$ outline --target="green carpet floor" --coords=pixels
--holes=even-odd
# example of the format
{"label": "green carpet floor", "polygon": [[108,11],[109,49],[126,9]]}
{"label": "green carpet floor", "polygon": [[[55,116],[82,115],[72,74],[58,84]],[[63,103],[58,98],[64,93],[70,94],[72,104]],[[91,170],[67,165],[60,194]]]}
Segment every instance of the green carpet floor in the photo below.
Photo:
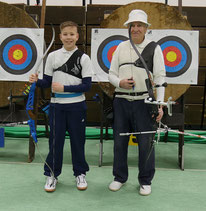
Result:
{"label": "green carpet floor", "polygon": [[[19,137],[20,138],[29,137],[29,127],[26,125],[22,126],[10,127],[4,127],[5,131],[5,136],[8,137],[15,137],[15,138]],[[86,130],[86,138],[89,139],[99,139],[100,137],[100,129],[95,127],[87,127]],[[186,135],[184,137],[185,142],[188,143],[206,143],[206,139],[198,138],[192,136]],[[167,141],[170,142],[176,142],[178,141],[178,137],[179,135],[177,133],[169,132]],[[46,135],[45,127],[43,126],[38,126],[37,129],[37,133],[38,137],[45,137]],[[206,138],[206,131],[196,131],[192,130],[194,131],[184,131],[193,134],[205,136]],[[113,139],[113,130],[111,129],[109,129],[107,138],[109,139]],[[164,136],[164,134],[162,132],[160,136],[162,140]],[[105,129],[103,132],[103,133],[105,137]]]}
{"label": "green carpet floor", "polygon": [[57,189],[54,193],[47,193],[43,190],[44,182],[44,177],[42,177],[42,164],[12,164],[0,163],[1,170],[0,201],[1,203],[0,210],[5,211],[49,211],[53,210],[68,211],[92,211],[96,210],[105,211],[137,211],[141,210],[146,211],[158,211],[162,210],[167,211],[201,211],[205,210],[206,204],[205,195],[206,179],[206,171],[194,171],[188,170],[182,171],[178,170],[158,169],[154,178],[152,188],[152,194],[146,197],[138,195],[138,185],[136,177],[137,169],[133,167],[129,168],[130,178],[124,187],[119,192],[112,192],[108,190],[108,183],[112,180],[111,171],[111,167],[98,167],[92,166],[89,173],[87,174],[88,188],[86,191],[78,191],[75,186],[75,181],[72,174],[72,165],[64,164],[64,169],[62,174],[59,178]]}
{"label": "green carpet floor", "polygon": [[[54,193],[46,193],[43,188],[45,182],[45,178],[43,174],[43,163],[37,151],[35,159],[32,163],[27,163],[28,153],[28,137],[17,136],[17,137],[7,135],[5,138],[5,147],[0,149],[0,211],[51,211],[55,210],[66,211],[94,211],[98,210],[103,211],[141,211],[189,211],[201,211],[206,209],[206,202],[205,198],[206,192],[206,158],[205,154],[206,148],[206,144],[195,143],[195,140],[191,143],[185,143],[185,149],[184,153],[185,161],[185,171],[180,170],[178,166],[178,149],[177,138],[174,137],[172,141],[166,143],[160,142],[155,145],[156,157],[156,172],[152,187],[152,195],[145,197],[138,195],[137,166],[138,160],[138,148],[135,146],[129,146],[129,156],[128,160],[129,170],[129,177],[128,181],[119,192],[112,192],[108,190],[108,184],[113,180],[112,171],[112,160],[113,140],[104,141],[103,147],[104,151],[103,158],[103,166],[98,168],[99,154],[99,138],[95,139],[93,135],[86,139],[86,157],[90,166],[90,170],[87,175],[88,187],[87,191],[77,191],[75,184],[75,180],[72,172],[71,157],[69,139],[66,140],[64,151],[64,160],[63,171],[59,178],[57,189]],[[48,140],[44,137],[40,137],[38,142],[40,151],[45,159],[48,151]]]}

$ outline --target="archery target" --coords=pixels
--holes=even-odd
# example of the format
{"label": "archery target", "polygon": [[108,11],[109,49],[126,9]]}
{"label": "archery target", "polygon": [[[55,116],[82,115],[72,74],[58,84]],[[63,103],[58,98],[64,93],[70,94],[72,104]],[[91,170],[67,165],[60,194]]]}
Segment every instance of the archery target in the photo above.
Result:
{"label": "archery target", "polygon": [[[154,30],[148,30],[146,36],[150,40],[157,42],[160,46],[162,50],[164,58],[165,63],[166,75],[165,81],[169,84],[197,84],[198,74],[199,36],[199,32],[197,31],[169,29],[162,29]],[[104,29],[96,28],[92,29],[91,50],[91,59],[94,69],[94,73],[92,79],[94,81],[108,82],[108,76],[112,55],[117,46],[120,42],[128,39],[128,29]]]}
{"label": "archery target", "polygon": [[123,41],[129,40],[128,39],[128,38],[124,36],[119,35],[116,35],[109,37],[102,42],[99,47],[97,53],[97,59],[100,66],[104,72],[108,73],[108,69],[109,70],[112,58],[112,56],[118,45]]}
{"label": "archery target", "polygon": [[42,78],[43,74],[43,65],[42,60],[44,45],[44,29],[32,28],[0,28],[0,80],[9,81],[29,81],[29,77],[32,73],[39,72],[39,78]]}
{"label": "archery target", "polygon": [[190,48],[186,42],[182,39],[178,37],[174,36],[167,36],[161,39],[157,42],[160,46],[162,50],[164,58],[166,70],[166,76],[169,77],[175,77],[179,76],[183,74],[187,71],[191,64],[192,58],[192,54]]}
{"label": "archery target", "polygon": [[33,41],[28,37],[24,35],[16,34],[18,35],[14,35],[10,36],[3,41],[1,45],[0,54],[0,62],[5,71],[15,75],[25,74],[26,72],[30,71],[36,62],[37,58],[37,50],[35,45]]}

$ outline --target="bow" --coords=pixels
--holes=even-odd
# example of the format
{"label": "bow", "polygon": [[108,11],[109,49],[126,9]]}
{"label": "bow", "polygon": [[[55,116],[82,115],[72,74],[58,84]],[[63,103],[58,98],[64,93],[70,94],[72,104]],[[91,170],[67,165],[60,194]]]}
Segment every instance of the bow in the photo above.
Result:
{"label": "bow", "polygon": [[[147,65],[144,59],[140,53],[139,52],[134,43],[132,39],[131,32],[131,28],[132,26],[130,24],[129,31],[129,39],[132,46],[134,50],[138,56],[140,60],[142,63],[147,75],[147,79],[145,79],[145,82],[146,86],[149,96],[149,98],[148,98],[151,102],[155,101],[155,98],[153,90],[153,82]],[[157,105],[153,104],[148,104],[149,111],[152,118],[152,128],[154,128],[154,131],[149,131],[150,135],[151,134],[153,135],[149,138],[151,139],[150,142],[151,143],[147,158],[144,165],[144,169],[146,166],[147,162],[149,159],[154,147],[154,137],[157,129],[157,125],[156,118],[158,115],[159,114]],[[137,134],[143,134],[143,132],[141,132]],[[154,132],[155,130],[155,134]]]}
{"label": "bow", "polygon": [[[154,146],[154,144],[157,144],[159,142],[160,138],[160,134],[162,133],[164,134],[169,132],[173,133],[178,134],[194,137],[204,139],[206,140],[206,136],[197,134],[190,133],[177,130],[174,130],[170,128],[166,125],[161,122],[159,122],[159,126],[156,131],[144,131],[140,132],[124,133],[120,133],[120,136],[128,135],[128,136],[130,135],[153,134],[157,133],[157,139],[152,141],[153,142],[150,147],[147,157],[144,163],[144,168],[145,168],[148,161],[153,150]],[[181,163],[180,166],[182,170],[184,168]],[[181,158],[183,155],[182,153]],[[180,154],[179,155],[180,157]]]}
{"label": "bow", "polygon": [[165,133],[170,132],[183,135],[190,136],[203,139],[206,139],[206,136],[202,135],[198,135],[191,133],[181,131],[172,129],[170,128],[166,125],[161,122],[159,122],[159,128],[158,126],[157,130],[146,131],[134,132],[128,133],[130,132],[122,133],[118,134],[121,136],[124,136],[136,135],[147,134],[155,134],[157,133],[158,135],[157,140],[153,141],[157,143],[158,143],[160,139],[159,134],[161,133]]}
{"label": "bow", "polygon": [[[35,124],[34,115],[32,111],[34,110],[34,99],[36,86],[36,82],[35,82],[31,85],[30,89],[26,106],[26,110],[28,118],[29,118],[28,122],[29,128],[30,126],[30,131],[31,137],[32,137],[35,144],[39,153],[41,159],[48,167],[50,169],[53,180],[54,182],[54,173],[50,166],[49,165],[44,159],[39,149],[37,142],[38,142],[37,137],[36,128]],[[50,49],[54,42],[55,38],[55,31],[53,26],[52,25],[52,30],[53,34],[52,39],[48,47],[43,55],[39,61],[37,66],[36,69],[35,73],[38,73],[38,69],[40,65]]]}
{"label": "bow", "polygon": [[[147,78],[145,80],[146,87],[149,95],[149,98],[147,98],[151,101],[155,101],[155,98],[153,90],[154,86],[153,86],[154,84],[151,77],[149,69],[144,59],[136,47],[132,39],[131,32],[131,28],[132,26],[130,24],[129,31],[129,39],[132,46],[134,50],[138,56],[140,60],[142,63],[147,75]],[[159,112],[158,113],[158,108],[157,106],[153,104],[149,104],[148,106],[151,117],[152,117],[153,125],[154,128],[157,128],[156,121],[156,117],[158,116]],[[162,86],[161,84],[160,86]]]}
{"label": "bow", "polygon": [[[38,142],[37,137],[36,128],[35,124],[34,115],[32,111],[34,110],[34,99],[36,86],[36,82],[35,82],[31,85],[30,89],[26,106],[26,110],[28,118],[29,118],[28,123],[28,124],[30,128],[30,132],[33,139],[36,144]],[[50,43],[50,44],[41,58],[38,63],[36,67],[35,73],[38,73],[38,70],[43,60],[47,54],[54,42],[55,38],[55,31],[53,26],[52,25],[52,30],[53,34],[52,39]]]}
{"label": "bow", "polygon": [[[130,132],[132,133],[125,132],[127,133],[122,133],[118,134],[121,136],[138,135],[148,134],[152,134],[152,137],[150,137],[150,149],[148,150],[148,154],[144,164],[144,168],[145,168],[147,163],[154,148],[154,144],[159,142],[160,138],[160,133],[163,132],[167,133],[166,128],[167,130],[166,126],[163,130],[161,127],[161,125],[163,125],[160,120],[159,125],[159,127],[154,127],[153,126],[154,130],[148,131]],[[169,97],[167,102],[155,101],[155,100],[153,101],[149,99],[145,99],[145,103],[150,105],[150,104],[158,106],[165,106],[167,107],[169,116],[172,116],[172,105],[176,104],[176,102],[172,101],[172,97]],[[157,132],[157,140],[155,140],[155,135]]]}

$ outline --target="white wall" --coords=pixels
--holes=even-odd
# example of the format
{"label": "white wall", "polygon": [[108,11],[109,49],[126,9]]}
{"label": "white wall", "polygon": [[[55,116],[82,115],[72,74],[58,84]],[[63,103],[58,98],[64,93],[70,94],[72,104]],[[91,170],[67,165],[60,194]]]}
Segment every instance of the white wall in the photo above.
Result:
{"label": "white wall", "polygon": [[[92,4],[104,4],[123,5],[134,2],[154,2],[165,3],[165,0],[124,0],[92,0]],[[47,5],[70,6],[82,6],[82,0],[47,0]],[[202,7],[200,6],[206,7],[206,0],[182,0],[182,5],[185,6],[193,6]],[[17,3],[22,3],[27,4],[27,0],[0,0],[1,2],[5,2],[10,4]],[[178,6],[178,0],[168,0],[168,5],[174,6]],[[30,5],[36,5],[36,0],[30,0]],[[90,1],[91,0],[85,0],[88,5]],[[39,1],[42,2],[42,0]]]}

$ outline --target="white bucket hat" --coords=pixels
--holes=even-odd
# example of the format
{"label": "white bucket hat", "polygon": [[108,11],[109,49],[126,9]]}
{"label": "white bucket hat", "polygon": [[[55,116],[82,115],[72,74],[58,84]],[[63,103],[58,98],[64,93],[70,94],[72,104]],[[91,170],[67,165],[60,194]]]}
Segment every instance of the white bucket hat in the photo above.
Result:
{"label": "white bucket hat", "polygon": [[124,24],[124,26],[128,26],[129,23],[135,22],[137,21],[142,22],[148,25],[149,27],[151,24],[147,22],[147,14],[142,10],[135,9],[137,10],[132,10],[129,14],[129,18]]}

